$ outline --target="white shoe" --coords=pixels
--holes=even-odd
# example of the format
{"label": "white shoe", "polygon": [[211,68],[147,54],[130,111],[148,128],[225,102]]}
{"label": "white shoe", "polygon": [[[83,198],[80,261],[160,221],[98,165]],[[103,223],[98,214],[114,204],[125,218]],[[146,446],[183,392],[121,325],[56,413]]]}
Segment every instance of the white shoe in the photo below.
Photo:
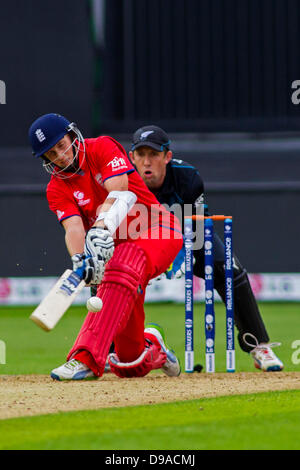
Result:
{"label": "white shoe", "polygon": [[104,370],[104,373],[110,373],[111,371],[110,365],[108,359],[108,357],[107,357]]}
{"label": "white shoe", "polygon": [[86,365],[75,359],[72,359],[61,366],[57,368],[52,370],[51,374],[50,374],[53,379],[58,380],[80,380],[92,378],[96,378],[97,377]]}
{"label": "white shoe", "polygon": [[165,343],[165,339],[163,329],[158,325],[154,323],[150,323],[146,325],[145,332],[152,334],[156,337],[160,345],[163,352],[166,353],[167,358],[165,363],[162,367],[163,372],[168,376],[179,376],[181,372],[181,369],[179,361],[175,355],[173,351],[168,348]]}
{"label": "white shoe", "polygon": [[257,345],[252,345],[248,343],[244,340],[247,344],[254,347],[254,348],[250,353],[254,360],[254,364],[256,368],[269,372],[272,371],[281,371],[284,367],[282,362],[280,360],[275,354],[271,348],[272,347],[280,346],[282,343],[262,343],[258,344],[258,342],[254,335],[247,333],[243,336],[250,336],[255,339]]}

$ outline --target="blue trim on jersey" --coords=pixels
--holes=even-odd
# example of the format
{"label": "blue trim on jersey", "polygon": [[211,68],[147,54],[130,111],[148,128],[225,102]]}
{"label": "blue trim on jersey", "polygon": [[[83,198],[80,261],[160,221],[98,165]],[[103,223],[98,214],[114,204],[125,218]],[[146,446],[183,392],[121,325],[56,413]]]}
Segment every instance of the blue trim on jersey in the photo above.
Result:
{"label": "blue trim on jersey", "polygon": [[73,214],[68,216],[67,216],[59,220],[58,220],[60,224],[63,220],[65,220],[71,217],[76,216],[81,217],[81,215],[79,214]]}
{"label": "blue trim on jersey", "polygon": [[168,228],[170,230],[176,231],[176,232],[181,234],[182,236],[182,232],[180,229],[180,231],[174,228],[171,228],[171,227],[160,224],[159,223],[159,227],[166,228]]}
{"label": "blue trim on jersey", "polygon": [[192,166],[185,165],[187,166],[181,165],[172,165],[172,168],[187,168],[196,169]]}
{"label": "blue trim on jersey", "polygon": [[131,169],[127,171],[125,171],[125,172],[114,175],[109,176],[103,180],[103,184],[107,179],[109,179],[116,176],[120,176],[124,174],[128,174],[131,173],[135,171],[135,169]]}

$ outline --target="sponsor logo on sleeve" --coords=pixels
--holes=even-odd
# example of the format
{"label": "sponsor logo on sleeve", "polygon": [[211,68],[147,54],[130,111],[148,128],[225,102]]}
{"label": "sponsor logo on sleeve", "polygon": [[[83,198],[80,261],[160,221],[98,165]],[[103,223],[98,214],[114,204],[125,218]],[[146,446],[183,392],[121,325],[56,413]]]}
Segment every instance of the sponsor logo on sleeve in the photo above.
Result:
{"label": "sponsor logo on sleeve", "polygon": [[112,171],[117,171],[122,169],[126,169],[127,167],[127,165],[126,160],[122,157],[114,157],[113,160],[108,163],[107,166],[111,166]]}

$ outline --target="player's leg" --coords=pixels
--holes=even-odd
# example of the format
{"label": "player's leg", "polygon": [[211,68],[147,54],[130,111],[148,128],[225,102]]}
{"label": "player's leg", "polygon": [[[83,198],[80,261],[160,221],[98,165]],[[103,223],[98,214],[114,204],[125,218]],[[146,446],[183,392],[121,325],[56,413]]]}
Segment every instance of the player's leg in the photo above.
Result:
{"label": "player's leg", "polygon": [[[251,352],[253,357],[256,353],[253,347],[245,341],[245,334],[249,333],[257,339],[257,343],[266,347],[269,341],[269,337],[258,307],[258,305],[251,287],[246,269],[241,264],[235,254],[234,257],[234,307],[235,323],[238,330],[238,339],[241,349],[246,352]],[[215,288],[225,304],[225,280],[224,257],[224,246],[219,236],[214,233],[214,268]],[[194,253],[196,259],[196,263],[194,267],[195,276],[204,277],[204,254],[202,249]],[[275,367],[277,362],[278,370],[282,370],[282,363],[274,354],[270,347],[269,354],[265,354],[265,359],[270,359],[271,355],[273,356],[272,363],[265,365],[261,364],[262,368]]]}
{"label": "player's leg", "polygon": [[[241,349],[248,353],[251,349],[244,340],[243,337],[245,333],[250,333],[255,336],[260,343],[266,343],[270,340],[258,307],[253,291],[250,284],[247,272],[241,265],[238,259],[234,255],[234,299],[235,323],[239,332],[238,335],[238,339]],[[215,272],[215,287],[225,304],[225,283],[224,262],[216,261],[214,266]]]}
{"label": "player's leg", "polygon": [[[125,327],[114,337],[115,353],[109,356],[109,361],[112,372],[121,377],[138,377],[143,376],[152,370],[160,368],[169,376],[176,376],[180,374],[180,365],[174,353],[165,344],[163,335],[160,329],[157,325],[144,329],[145,314],[144,313],[144,294],[138,297],[133,308],[132,313]],[[149,264],[149,270],[152,278],[156,276],[167,269],[181,247],[182,242],[178,241],[175,243],[165,239],[146,241],[141,239],[135,242],[148,254]]]}
{"label": "player's leg", "polygon": [[[171,376],[178,376],[180,373],[180,364],[173,350],[169,349],[165,342],[164,332],[160,326],[156,324],[147,324],[144,330],[144,319],[145,319],[143,298],[139,297],[134,306],[133,311],[127,324],[123,330],[114,338],[115,349],[115,353],[109,355],[109,362],[112,372],[121,377],[130,377],[143,376],[153,369],[161,368],[166,375]],[[137,357],[137,341],[139,339],[140,353]],[[148,356],[146,352],[148,349]]]}
{"label": "player's leg", "polygon": [[114,337],[115,352],[108,355],[108,359],[111,371],[121,378],[138,377],[142,377],[146,375],[152,370],[162,367],[166,360],[165,355],[157,345],[152,342],[146,342],[144,334],[144,303],[145,291],[143,291],[136,301],[133,307],[132,312],[125,327]]}
{"label": "player's leg", "polygon": [[[248,353],[251,348],[244,342],[243,337],[244,333],[251,333],[257,338],[259,342],[268,342],[269,338],[266,329],[259,311],[257,303],[252,290],[246,270],[242,266],[234,254],[234,295],[235,323],[239,332],[238,337],[241,349]],[[214,287],[225,303],[225,281],[224,258],[224,246],[219,236],[214,233]],[[194,274],[199,277],[204,277],[204,258],[203,249],[193,253],[196,259],[194,270]]]}
{"label": "player's leg", "polygon": [[[91,297],[96,296],[97,296],[98,285],[92,285],[90,289],[90,291]],[[110,372],[110,367],[107,359],[106,362],[104,372]],[[114,343],[112,343],[110,347],[109,352],[110,353],[114,352]]]}

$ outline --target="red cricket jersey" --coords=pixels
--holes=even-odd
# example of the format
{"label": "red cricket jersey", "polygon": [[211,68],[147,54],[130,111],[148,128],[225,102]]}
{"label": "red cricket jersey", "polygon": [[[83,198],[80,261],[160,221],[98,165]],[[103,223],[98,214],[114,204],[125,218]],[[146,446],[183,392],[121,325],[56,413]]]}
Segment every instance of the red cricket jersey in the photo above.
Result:
{"label": "red cricket jersey", "polygon": [[[128,177],[128,190],[136,194],[137,202],[128,215],[126,222],[128,229],[127,238],[138,238],[137,234],[152,226],[158,226],[170,228],[170,232],[174,231],[182,233],[178,219],[161,205],[148,188],[133,166],[120,143],[108,136],[101,136],[97,138],[85,139],[85,152],[81,149],[78,155],[81,170],[75,174],[64,172],[67,178],[62,179],[53,175],[47,187],[47,197],[50,209],[56,214],[59,222],[73,216],[80,216],[87,231],[95,222],[97,218],[96,210],[107,198],[108,193],[104,187],[104,182],[109,178],[127,173]],[[121,230],[116,232],[115,238],[119,238]],[[122,238],[124,238],[124,230],[122,230]]]}

